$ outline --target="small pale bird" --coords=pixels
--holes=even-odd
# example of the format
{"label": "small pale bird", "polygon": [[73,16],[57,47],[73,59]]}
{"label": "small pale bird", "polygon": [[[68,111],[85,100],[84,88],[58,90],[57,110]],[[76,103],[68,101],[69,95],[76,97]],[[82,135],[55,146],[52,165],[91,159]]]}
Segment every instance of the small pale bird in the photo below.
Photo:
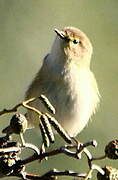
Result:
{"label": "small pale bird", "polygon": [[[100,100],[100,96],[96,80],[93,74],[90,69],[90,64],[92,52],[92,45],[90,41],[86,35],[80,30],[74,27],[66,27],[61,30],[62,31],[55,29],[56,37],[52,46],[50,53],[46,55],[43,61],[43,65],[30,85],[26,93],[26,100],[32,97],[36,97],[42,94],[46,96],[49,100],[56,110],[55,117],[56,119],[71,137],[75,137],[79,133],[80,133],[87,124],[92,115],[96,110],[98,106]],[[34,112],[28,111],[28,115],[29,123],[35,127],[40,123]],[[38,100],[30,104],[45,113],[46,109]]]}

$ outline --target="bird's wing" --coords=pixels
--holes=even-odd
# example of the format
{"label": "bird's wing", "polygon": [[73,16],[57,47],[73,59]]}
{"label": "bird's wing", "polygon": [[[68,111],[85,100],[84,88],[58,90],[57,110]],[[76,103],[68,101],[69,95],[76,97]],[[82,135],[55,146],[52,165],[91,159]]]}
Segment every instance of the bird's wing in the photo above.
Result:
{"label": "bird's wing", "polygon": [[[45,94],[45,90],[44,86],[45,87],[44,83],[46,83],[46,79],[49,78],[45,76],[48,76],[48,70],[47,59],[49,55],[50,54],[47,54],[43,61],[42,67],[41,68],[37,74],[36,75],[34,79],[29,86],[28,90],[26,91],[25,98],[27,100],[33,97],[38,97],[42,94]],[[29,109],[26,116],[31,125],[31,126],[28,127],[31,127],[32,125],[33,124],[35,126],[36,119],[35,121],[36,117],[37,119],[36,114],[35,114],[31,111]],[[42,104],[39,100],[38,98],[37,100],[36,100],[33,102],[29,103],[29,105],[34,107],[38,109],[40,109],[40,111],[44,111],[44,105],[42,105]]]}
{"label": "bird's wing", "polygon": [[29,99],[30,98],[39,96],[44,93],[43,90],[44,92],[43,88],[43,85],[46,79],[46,75],[48,75],[48,71],[47,73],[48,69],[47,63],[46,61],[49,55],[50,54],[47,54],[44,59],[43,62],[42,66],[31,83],[25,94],[25,99]]}

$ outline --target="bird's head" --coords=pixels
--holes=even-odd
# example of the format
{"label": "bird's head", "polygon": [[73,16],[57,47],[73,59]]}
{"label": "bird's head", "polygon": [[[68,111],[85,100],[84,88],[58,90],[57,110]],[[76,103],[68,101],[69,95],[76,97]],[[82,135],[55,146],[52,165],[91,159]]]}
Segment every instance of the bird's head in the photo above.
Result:
{"label": "bird's head", "polygon": [[90,41],[86,35],[80,30],[76,28],[72,27],[66,27],[61,31],[57,29],[53,30],[55,31],[57,35],[52,47],[52,53],[56,54],[57,57],[58,55],[60,59],[62,55],[66,57],[64,59],[71,61],[70,62],[74,60],[76,64],[77,63],[79,65],[89,66],[90,65],[90,61],[92,53],[92,45]]}

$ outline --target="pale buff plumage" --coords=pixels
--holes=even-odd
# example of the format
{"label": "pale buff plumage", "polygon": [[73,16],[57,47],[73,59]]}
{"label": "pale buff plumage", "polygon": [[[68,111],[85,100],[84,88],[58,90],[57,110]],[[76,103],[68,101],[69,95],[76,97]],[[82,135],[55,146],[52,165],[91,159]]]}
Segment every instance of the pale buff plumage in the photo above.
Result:
{"label": "pale buff plumage", "polygon": [[[66,27],[61,31],[55,30],[57,34],[56,38],[53,44],[51,51],[45,58],[42,66],[35,78],[32,82],[28,89],[26,93],[26,99],[44,94],[49,100],[55,108],[56,112],[55,117],[57,120],[67,132],[71,136],[75,136],[85,127],[89,120],[91,116],[95,111],[100,101],[100,97],[96,81],[94,76],[90,69],[90,63],[92,52],[92,47],[91,43],[87,37],[83,32],[76,28],[72,27]],[[29,111],[28,114],[29,123],[33,125],[33,126],[37,126],[39,122],[36,116],[33,112]],[[38,100],[30,104],[44,112],[46,112],[46,109]]]}

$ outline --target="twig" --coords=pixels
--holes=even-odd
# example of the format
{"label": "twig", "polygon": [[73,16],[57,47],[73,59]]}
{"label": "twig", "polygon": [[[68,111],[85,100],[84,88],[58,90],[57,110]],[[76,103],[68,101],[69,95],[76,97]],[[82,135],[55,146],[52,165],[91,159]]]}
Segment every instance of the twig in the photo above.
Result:
{"label": "twig", "polygon": [[34,151],[35,151],[35,154],[36,152],[39,156],[40,152],[40,149],[39,151],[38,147],[33,144],[29,143],[25,143],[25,145],[24,143],[22,147],[24,148],[28,148]]}
{"label": "twig", "polygon": [[22,103],[20,103],[16,105],[11,109],[4,109],[1,111],[0,112],[0,116],[4,114],[15,112],[16,112],[18,108],[22,106]]}
{"label": "twig", "polygon": [[92,174],[93,170],[97,170],[100,174],[104,175],[105,173],[103,169],[97,165],[93,164],[91,167],[91,168],[88,173],[85,179],[86,180],[90,179],[92,176]]}
{"label": "twig", "polygon": [[[56,169],[55,169],[48,171],[48,172],[41,176],[40,175],[30,174],[26,172],[25,171],[24,176],[26,179],[39,180],[52,180],[56,179],[53,177],[60,176],[68,176],[75,177],[84,178],[88,175],[85,173],[80,173],[68,170],[63,171],[59,171]],[[9,175],[12,176],[23,177],[23,176],[20,172],[20,174],[13,173]]]}
{"label": "twig", "polygon": [[93,161],[98,160],[102,160],[106,158],[108,156],[104,155],[99,157],[94,157],[90,160],[92,161],[95,160]]}
{"label": "twig", "polygon": [[18,104],[13,107],[14,108],[8,109],[4,109],[1,111],[0,112],[0,116],[4,114],[15,112],[16,112],[19,107],[21,107],[21,106],[36,112],[40,115],[41,115],[41,112],[39,111],[35,108],[28,105],[28,103],[29,103],[36,100],[36,99],[40,97],[35,97],[30,99],[29,99]]}
{"label": "twig", "polygon": [[14,152],[19,153],[17,152],[21,151],[21,147],[8,147],[6,148],[0,148],[0,154],[4,153],[2,154],[10,152]]}
{"label": "twig", "polygon": [[54,176],[71,176],[76,177],[85,178],[87,174],[85,173],[79,173],[68,170],[63,171],[59,171],[56,169],[52,169],[54,170],[51,170],[43,175],[43,176],[40,177],[42,178]]}
{"label": "twig", "polygon": [[37,109],[27,104],[29,103],[37,99],[38,98],[33,97],[35,98],[32,98],[22,102],[22,106],[30,110],[35,112],[40,116],[43,114]]}
{"label": "twig", "polygon": [[[45,158],[46,157],[54,156],[60,154],[66,154],[68,156],[78,159],[78,154],[77,156],[78,152],[74,151],[76,152],[68,150],[70,149],[74,149],[73,148],[77,149],[77,145],[68,145],[70,146],[66,145],[68,146],[63,146],[54,150],[46,152],[42,153],[44,154],[38,154],[40,155],[35,154],[21,161],[20,164],[24,165],[29,163],[35,160],[39,160],[37,159],[41,160]],[[86,144],[85,142],[86,146],[88,143],[88,146],[92,144],[88,142]],[[87,153],[83,151],[83,152],[87,154]],[[91,154],[90,158],[92,156]],[[84,146],[84,143],[83,145]]]}

